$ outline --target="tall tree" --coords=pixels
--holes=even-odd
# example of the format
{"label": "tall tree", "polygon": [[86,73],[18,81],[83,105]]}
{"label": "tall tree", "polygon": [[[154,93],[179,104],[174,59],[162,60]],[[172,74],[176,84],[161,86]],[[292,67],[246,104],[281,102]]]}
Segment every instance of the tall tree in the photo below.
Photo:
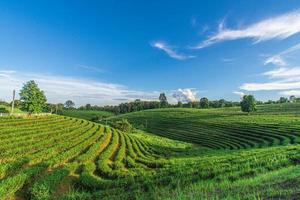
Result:
{"label": "tall tree", "polygon": [[209,106],[209,102],[208,98],[204,97],[200,99],[200,107],[203,108],[208,108]]}
{"label": "tall tree", "polygon": [[253,95],[244,95],[242,100],[241,103],[241,109],[243,112],[247,112],[249,113],[255,111],[256,111],[256,101]]}
{"label": "tall tree", "polygon": [[279,97],[281,98],[277,101],[280,103],[287,103],[288,102],[288,98],[284,97]]}
{"label": "tall tree", "polygon": [[29,112],[30,113],[38,113],[42,112],[46,102],[47,101],[43,91],[39,89],[38,85],[32,80],[31,80],[26,83],[23,86],[19,94],[20,95],[21,107],[24,110]]}
{"label": "tall tree", "polygon": [[181,101],[178,101],[177,107],[181,108],[182,106],[183,108],[183,105]]}
{"label": "tall tree", "polygon": [[160,93],[159,100],[162,108],[163,107],[167,107],[168,105],[167,97],[166,97],[165,93]]}
{"label": "tall tree", "polygon": [[296,97],[293,95],[289,97],[289,101],[293,103],[294,101],[295,103]]}
{"label": "tall tree", "polygon": [[69,109],[74,108],[75,107],[75,103],[71,100],[67,100],[65,103],[65,107]]}

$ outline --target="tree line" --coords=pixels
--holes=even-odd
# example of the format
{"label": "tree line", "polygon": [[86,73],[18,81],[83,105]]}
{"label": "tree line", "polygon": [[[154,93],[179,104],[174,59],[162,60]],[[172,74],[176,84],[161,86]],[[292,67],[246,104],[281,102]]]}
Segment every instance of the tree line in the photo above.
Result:
{"label": "tree line", "polygon": [[[165,93],[161,93],[158,98],[158,101],[144,101],[137,99],[131,102],[123,103],[114,106],[110,105],[102,106],[87,104],[78,108],[75,108],[75,104],[72,100],[68,100],[64,103],[56,103],[58,104],[47,103],[47,99],[44,93],[33,80],[31,80],[24,84],[19,94],[21,99],[14,101],[14,105],[22,110],[26,111],[30,113],[35,113],[46,112],[51,113],[62,114],[64,109],[92,110],[105,111],[111,112],[117,114],[121,114],[138,111],[150,109],[163,108],[195,108],[200,109],[217,108],[228,107],[241,106],[241,110],[245,112],[252,112],[256,110],[256,105],[263,104],[269,104],[293,102],[300,102],[300,98],[296,98],[295,96],[291,96],[288,98],[284,97],[280,97],[279,101],[274,101],[270,100],[266,102],[256,101],[253,95],[244,95],[241,102],[227,101],[223,99],[217,100],[210,100],[205,97],[201,98],[199,101],[181,102],[180,101],[176,104],[170,104],[167,99]],[[12,105],[5,102],[0,102],[0,104]]]}

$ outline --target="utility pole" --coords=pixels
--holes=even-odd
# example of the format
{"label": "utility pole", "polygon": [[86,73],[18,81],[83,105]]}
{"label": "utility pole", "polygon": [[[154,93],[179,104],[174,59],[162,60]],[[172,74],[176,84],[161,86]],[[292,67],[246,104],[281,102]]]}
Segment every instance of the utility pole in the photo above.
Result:
{"label": "utility pole", "polygon": [[13,90],[13,95],[11,109],[11,116],[13,114],[14,110],[15,96],[15,90]]}

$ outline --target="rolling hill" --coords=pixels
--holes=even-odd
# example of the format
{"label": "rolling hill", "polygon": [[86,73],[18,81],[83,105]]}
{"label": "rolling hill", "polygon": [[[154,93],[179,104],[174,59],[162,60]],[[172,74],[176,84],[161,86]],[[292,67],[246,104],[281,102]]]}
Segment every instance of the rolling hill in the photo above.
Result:
{"label": "rolling hill", "polygon": [[273,109],[273,112],[269,111],[264,113],[263,110],[266,110],[266,105],[256,113],[249,115],[236,110],[236,108],[220,109],[191,109],[179,108],[150,110],[130,113],[109,118],[112,122],[122,118],[126,118],[137,127],[157,135],[173,139],[197,144],[203,147],[207,147],[213,149],[240,149],[262,147],[291,144],[295,144],[300,142],[300,120],[299,115],[294,114],[297,110],[291,109],[292,113],[287,111],[283,112],[279,115],[281,107]]}
{"label": "rolling hill", "polygon": [[299,115],[294,112],[283,112],[278,116],[279,108],[274,108],[274,112],[259,112],[250,115],[239,112],[236,108],[228,109],[160,109],[143,111],[110,117],[111,122],[125,118],[144,131],[136,130],[129,132],[125,132],[103,125],[82,119],[55,115],[39,117],[0,117],[0,199],[41,199],[46,200],[59,199],[63,200],[122,199],[248,199],[299,199],[300,189],[300,151],[299,138],[300,122]]}

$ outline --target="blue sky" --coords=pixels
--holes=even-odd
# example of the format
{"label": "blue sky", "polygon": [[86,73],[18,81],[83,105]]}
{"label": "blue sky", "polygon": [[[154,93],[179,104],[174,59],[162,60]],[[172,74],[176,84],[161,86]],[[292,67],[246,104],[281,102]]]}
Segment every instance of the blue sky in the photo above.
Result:
{"label": "blue sky", "polygon": [[13,89],[19,90],[25,81],[34,79],[46,93],[50,102],[63,102],[71,98],[78,105],[87,103],[98,104],[114,104],[139,98],[151,100],[157,98],[160,92],[165,92],[171,102],[176,102],[176,98],[192,100],[206,96],[210,99],[224,98],[230,100],[239,100],[241,94],[253,94],[260,100],[276,99],[281,96],[300,95],[300,2],[296,0],[224,1],[167,1],[42,1],[0,1],[0,99],[9,100]]}

